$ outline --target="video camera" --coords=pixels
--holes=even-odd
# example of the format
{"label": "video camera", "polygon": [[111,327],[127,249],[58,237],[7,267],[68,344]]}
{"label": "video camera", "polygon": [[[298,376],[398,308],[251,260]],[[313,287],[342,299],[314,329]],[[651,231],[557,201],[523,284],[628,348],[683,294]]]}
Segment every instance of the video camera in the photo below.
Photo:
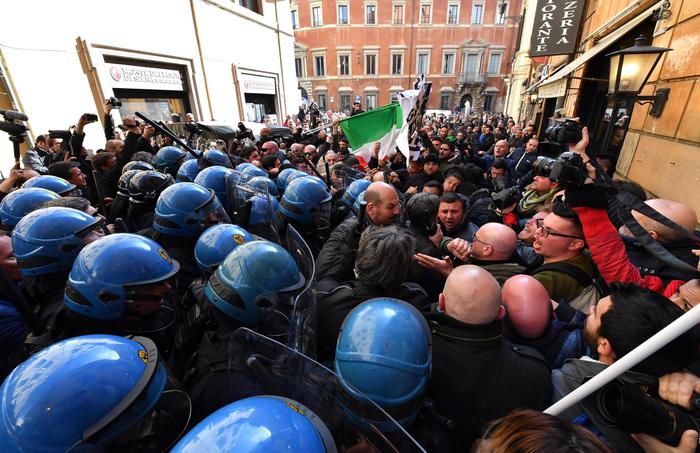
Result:
{"label": "video camera", "polygon": [[70,131],[68,130],[49,130],[49,137],[52,138],[57,139],[61,139],[64,141],[68,141],[70,140],[72,135]]}
{"label": "video camera", "polygon": [[598,410],[606,424],[629,433],[643,433],[651,435],[670,445],[678,445],[684,431],[691,429],[696,431],[700,430],[700,420],[678,406],[667,404],[643,392],[639,385],[625,384],[617,379],[596,393],[596,402]]}
{"label": "video camera", "polygon": [[545,137],[551,142],[562,144],[570,144],[579,142],[582,138],[582,132],[583,126],[581,123],[568,119],[562,122],[558,122],[548,127],[545,131]]}
{"label": "video camera", "polygon": [[571,151],[563,152],[557,159],[539,156],[533,165],[533,170],[537,176],[548,177],[549,179],[562,185],[577,186],[584,184],[587,176],[587,172],[586,167],[580,155]]}

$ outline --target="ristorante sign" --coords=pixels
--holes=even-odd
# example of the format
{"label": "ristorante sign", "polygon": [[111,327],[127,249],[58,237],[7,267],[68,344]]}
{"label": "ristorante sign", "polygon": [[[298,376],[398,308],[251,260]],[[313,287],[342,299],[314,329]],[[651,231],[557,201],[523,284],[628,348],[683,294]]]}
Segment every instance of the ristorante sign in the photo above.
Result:
{"label": "ristorante sign", "polygon": [[576,42],[585,4],[584,0],[538,0],[537,9],[531,41],[529,55],[533,57],[540,56],[572,54],[575,50]]}

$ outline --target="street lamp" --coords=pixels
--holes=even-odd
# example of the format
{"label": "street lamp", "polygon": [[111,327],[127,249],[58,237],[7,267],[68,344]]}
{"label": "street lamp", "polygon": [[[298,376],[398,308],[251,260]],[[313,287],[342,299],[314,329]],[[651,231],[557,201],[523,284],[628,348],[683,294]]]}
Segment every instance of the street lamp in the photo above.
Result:
{"label": "street lamp", "polygon": [[636,102],[647,101],[651,103],[649,114],[654,117],[661,116],[670,92],[669,88],[659,88],[653,96],[642,96],[638,95],[649,78],[664,53],[672,49],[645,45],[645,39],[642,34],[635,41],[634,46],[608,54],[610,58],[610,74],[608,92],[612,97],[634,97]]}

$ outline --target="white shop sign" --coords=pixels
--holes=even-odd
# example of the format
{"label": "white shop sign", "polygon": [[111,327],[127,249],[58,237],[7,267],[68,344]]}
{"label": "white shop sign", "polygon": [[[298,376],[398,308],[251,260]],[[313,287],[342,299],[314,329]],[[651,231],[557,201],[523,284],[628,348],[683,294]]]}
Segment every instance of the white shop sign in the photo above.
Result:
{"label": "white shop sign", "polygon": [[182,77],[180,71],[167,69],[139,66],[120,64],[106,64],[109,74],[112,87],[118,89],[137,89],[152,90],[183,91],[183,86]]}

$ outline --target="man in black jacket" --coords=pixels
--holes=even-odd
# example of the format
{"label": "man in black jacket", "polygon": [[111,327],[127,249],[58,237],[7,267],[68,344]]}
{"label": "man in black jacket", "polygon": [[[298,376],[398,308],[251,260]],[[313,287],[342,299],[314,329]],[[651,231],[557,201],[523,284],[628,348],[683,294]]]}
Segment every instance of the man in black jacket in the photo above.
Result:
{"label": "man in black jacket", "polygon": [[[331,277],[338,281],[344,281],[353,279],[353,268],[356,253],[360,238],[359,232],[365,227],[358,228],[358,218],[350,217],[335,228],[316,259],[317,279]],[[374,182],[367,189],[364,197],[367,204],[365,221],[367,225],[385,226],[394,223],[400,212],[400,204],[398,196],[394,188],[390,185],[383,182]]]}
{"label": "man in black jacket", "polygon": [[530,408],[543,411],[548,405],[551,397],[550,370],[544,358],[535,350],[510,343],[502,337],[502,321],[505,311],[501,303],[501,292],[498,283],[488,272],[476,266],[467,265],[456,268],[449,276],[439,302],[442,312],[426,314],[433,336],[433,366],[429,395],[433,399],[435,410],[456,424],[450,435],[450,451],[467,451],[472,441],[480,437],[484,428],[490,421],[504,416],[516,408]]}
{"label": "man in black jacket", "polygon": [[408,271],[413,258],[415,247],[415,240],[408,230],[395,226],[370,226],[363,232],[354,264],[354,272],[358,277],[342,283],[330,276],[321,280],[317,283],[319,339],[318,343],[319,359],[323,361],[332,358],[342,323],[350,311],[364,301],[378,297],[392,297],[408,302],[420,310],[427,310],[429,306],[428,294],[418,284],[406,282]]}
{"label": "man in black jacket", "polygon": [[[406,206],[406,211],[410,224],[409,228],[416,240],[415,251],[419,253],[441,259],[443,255],[438,247],[442,234],[436,219],[440,202],[438,196],[424,191],[411,197]],[[431,303],[437,302],[438,296],[444,286],[445,278],[413,261],[409,273],[409,280],[420,284],[429,295]]]}

